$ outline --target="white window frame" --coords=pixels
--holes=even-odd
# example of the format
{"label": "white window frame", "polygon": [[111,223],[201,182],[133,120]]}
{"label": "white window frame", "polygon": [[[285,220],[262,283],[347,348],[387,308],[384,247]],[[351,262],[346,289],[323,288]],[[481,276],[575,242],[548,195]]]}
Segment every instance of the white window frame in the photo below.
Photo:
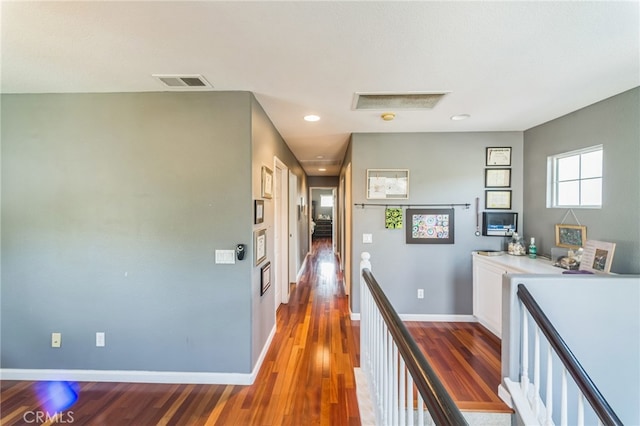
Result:
{"label": "white window frame", "polygon": [[[602,183],[604,179],[604,154],[603,145],[599,145],[590,147],[563,153],[549,156],[547,163],[547,170],[548,174],[547,179],[547,208],[584,208],[597,209],[602,208],[602,203],[595,205],[578,204],[574,205],[564,205],[558,204],[558,187],[560,182],[558,179],[558,161],[568,157],[579,156],[597,151],[602,151],[603,159],[602,172],[600,176],[585,178],[581,178],[579,172],[579,177],[574,180],[580,182],[600,178]],[[604,199],[604,187],[601,187],[602,197]],[[581,199],[580,194],[578,194],[578,200]]]}
{"label": "white window frame", "polygon": [[[334,207],[334,199],[333,195],[321,195],[321,207]],[[323,202],[327,199],[330,199],[330,205],[327,205]]]}

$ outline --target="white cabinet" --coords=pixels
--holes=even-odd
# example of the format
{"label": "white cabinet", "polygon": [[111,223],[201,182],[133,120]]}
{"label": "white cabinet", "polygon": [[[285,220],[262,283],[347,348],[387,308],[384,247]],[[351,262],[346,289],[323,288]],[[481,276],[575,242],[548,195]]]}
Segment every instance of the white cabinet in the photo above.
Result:
{"label": "white cabinet", "polygon": [[563,269],[555,267],[549,261],[541,259],[532,259],[521,256],[511,256],[506,254],[499,256],[483,256],[473,252],[473,314],[479,322],[497,336],[501,338],[502,320],[502,274],[515,273],[561,274]]}

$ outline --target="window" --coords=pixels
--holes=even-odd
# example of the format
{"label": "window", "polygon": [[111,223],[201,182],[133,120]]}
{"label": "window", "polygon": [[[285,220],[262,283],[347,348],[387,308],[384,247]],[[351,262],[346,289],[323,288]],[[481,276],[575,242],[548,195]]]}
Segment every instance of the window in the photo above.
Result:
{"label": "window", "polygon": [[331,195],[321,195],[321,207],[333,207],[333,196]]}
{"label": "window", "polygon": [[547,207],[567,207],[600,208],[602,204],[603,146],[592,147],[548,157],[549,184]]}

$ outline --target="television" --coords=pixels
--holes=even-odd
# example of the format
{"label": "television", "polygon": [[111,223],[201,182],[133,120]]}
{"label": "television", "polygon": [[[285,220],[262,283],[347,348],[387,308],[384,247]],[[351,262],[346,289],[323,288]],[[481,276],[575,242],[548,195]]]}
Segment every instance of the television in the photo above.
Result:
{"label": "television", "polygon": [[517,231],[518,213],[514,212],[483,212],[483,229],[482,234],[485,236],[510,236]]}

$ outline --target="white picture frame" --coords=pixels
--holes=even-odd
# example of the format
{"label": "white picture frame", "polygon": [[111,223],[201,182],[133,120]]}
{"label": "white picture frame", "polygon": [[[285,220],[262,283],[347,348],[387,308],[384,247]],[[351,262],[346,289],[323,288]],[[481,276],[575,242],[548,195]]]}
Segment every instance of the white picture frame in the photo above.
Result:
{"label": "white picture frame", "polygon": [[587,240],[583,248],[583,252],[579,268],[579,270],[595,273],[608,273],[610,272],[616,245],[615,243],[592,240]]}
{"label": "white picture frame", "polygon": [[366,195],[367,199],[408,199],[409,195],[409,169],[367,169],[366,180]]}

